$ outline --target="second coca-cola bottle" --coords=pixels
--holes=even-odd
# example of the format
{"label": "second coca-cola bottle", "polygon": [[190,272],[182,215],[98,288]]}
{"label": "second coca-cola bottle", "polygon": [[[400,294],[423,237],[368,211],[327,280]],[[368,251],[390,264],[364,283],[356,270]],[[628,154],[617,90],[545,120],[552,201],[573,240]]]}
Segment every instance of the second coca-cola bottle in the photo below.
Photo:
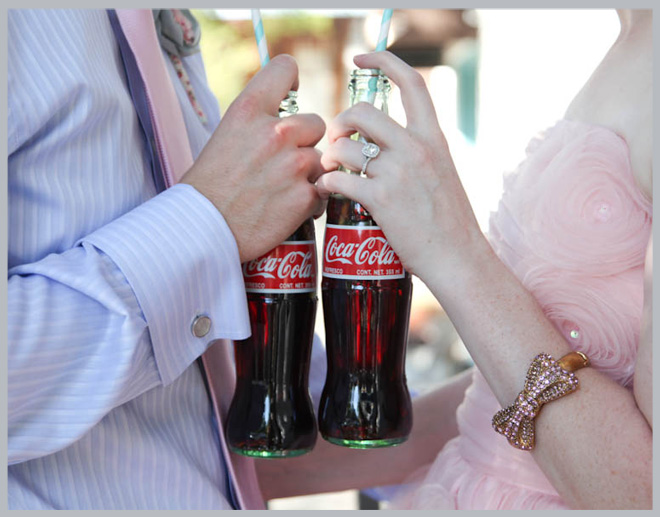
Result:
{"label": "second coca-cola bottle", "polygon": [[[404,269],[376,222],[361,204],[339,195],[332,195],[328,201],[322,272],[322,292],[328,369],[319,409],[319,428],[323,438],[334,444],[355,448],[370,448],[396,445],[406,440],[412,427],[412,407],[405,374],[405,358],[412,290],[411,276]],[[355,70],[350,81],[351,104],[367,100],[386,112],[389,80],[378,70]]]}
{"label": "second coca-cola bottle", "polygon": [[[237,374],[236,387],[227,418],[226,435],[229,447],[235,452],[248,456],[267,458],[297,456],[310,451],[315,444],[318,430],[308,386],[309,370],[317,303],[316,285],[317,269],[314,222],[310,217],[284,242],[263,256],[243,264],[243,274],[246,287],[252,335],[247,339],[235,342],[234,348]],[[280,117],[296,112],[294,91],[282,104]]]}

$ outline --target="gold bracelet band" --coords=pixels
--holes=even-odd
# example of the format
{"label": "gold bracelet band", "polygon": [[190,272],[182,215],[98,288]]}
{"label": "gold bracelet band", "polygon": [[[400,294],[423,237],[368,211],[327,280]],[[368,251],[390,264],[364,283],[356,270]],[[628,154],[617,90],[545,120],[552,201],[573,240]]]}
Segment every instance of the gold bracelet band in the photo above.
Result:
{"label": "gold bracelet band", "polygon": [[573,372],[589,365],[589,358],[583,352],[570,352],[556,361],[549,354],[540,354],[535,357],[528,370],[524,387],[513,404],[497,412],[492,419],[493,428],[499,433],[505,435],[512,446],[524,450],[533,450],[535,443],[535,433],[534,420],[544,404],[564,396],[576,390],[579,385],[579,381]]}

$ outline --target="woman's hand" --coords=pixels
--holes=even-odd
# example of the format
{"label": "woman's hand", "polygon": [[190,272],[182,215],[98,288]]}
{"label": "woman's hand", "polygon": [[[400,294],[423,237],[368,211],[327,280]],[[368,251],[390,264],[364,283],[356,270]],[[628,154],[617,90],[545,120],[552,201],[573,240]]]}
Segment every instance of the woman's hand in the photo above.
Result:
{"label": "woman's hand", "polygon": [[322,167],[330,171],[342,165],[351,170],[361,170],[364,158],[361,152],[363,144],[350,138],[356,131],[381,147],[380,155],[369,162],[366,172],[367,178],[335,171],[323,175],[317,182],[320,194],[326,197],[331,193],[339,193],[363,204],[379,224],[407,270],[414,273],[428,283],[432,276],[445,275],[447,280],[475,257],[479,256],[488,245],[481,232],[457,173],[444,136],[439,126],[431,98],[421,75],[390,52],[385,51],[355,57],[355,63],[362,68],[380,68],[400,89],[408,125],[404,128],[384,113],[367,103],[358,103],[336,117],[328,126],[329,146],[322,156]]}

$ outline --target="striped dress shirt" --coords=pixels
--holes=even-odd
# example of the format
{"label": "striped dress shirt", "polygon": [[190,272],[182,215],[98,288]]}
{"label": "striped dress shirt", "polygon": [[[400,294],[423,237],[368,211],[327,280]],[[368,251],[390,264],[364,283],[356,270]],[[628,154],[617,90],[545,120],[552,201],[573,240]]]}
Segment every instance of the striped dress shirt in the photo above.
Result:
{"label": "striped dress shirt", "polygon": [[[8,500],[10,509],[230,509],[226,474],[211,405],[196,360],[213,339],[242,339],[250,333],[245,292],[235,240],[222,216],[208,200],[189,185],[178,185],[158,194],[143,137],[132,101],[116,41],[105,10],[8,10],[8,266]],[[197,156],[219,122],[218,104],[207,86],[200,53],[182,58],[199,103],[209,119],[204,125],[197,116],[173,67],[166,61],[183,113],[193,155]],[[202,339],[191,334],[191,322],[202,313],[212,318],[211,332]],[[325,378],[318,338],[314,346],[316,380]]]}

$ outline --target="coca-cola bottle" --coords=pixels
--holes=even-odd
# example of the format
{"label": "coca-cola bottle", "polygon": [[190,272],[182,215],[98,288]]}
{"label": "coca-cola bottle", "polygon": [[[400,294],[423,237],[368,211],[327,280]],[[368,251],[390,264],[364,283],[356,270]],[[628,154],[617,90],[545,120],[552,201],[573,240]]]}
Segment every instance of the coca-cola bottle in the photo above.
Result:
{"label": "coca-cola bottle", "polygon": [[[405,358],[412,291],[411,275],[405,270],[374,219],[360,203],[339,195],[332,195],[328,203],[323,255],[322,292],[327,354],[327,374],[319,409],[319,428],[323,438],[332,443],[354,448],[370,448],[396,445],[406,440],[412,427],[412,407],[405,374]],[[380,70],[361,69],[353,71],[349,85],[351,105],[366,100],[386,112],[390,83]],[[352,137],[367,142],[357,134]],[[357,173],[342,169],[351,175]]]}
{"label": "coca-cola bottle", "polygon": [[[297,456],[310,451],[316,442],[317,424],[308,388],[309,370],[317,303],[316,285],[317,267],[314,222],[310,217],[287,240],[266,254],[242,265],[250,315],[251,335],[248,339],[236,341],[234,347],[237,375],[235,391],[227,417],[226,434],[228,445],[235,452],[248,456],[267,458]],[[280,117],[297,112],[296,92],[290,92],[280,107]]]}

